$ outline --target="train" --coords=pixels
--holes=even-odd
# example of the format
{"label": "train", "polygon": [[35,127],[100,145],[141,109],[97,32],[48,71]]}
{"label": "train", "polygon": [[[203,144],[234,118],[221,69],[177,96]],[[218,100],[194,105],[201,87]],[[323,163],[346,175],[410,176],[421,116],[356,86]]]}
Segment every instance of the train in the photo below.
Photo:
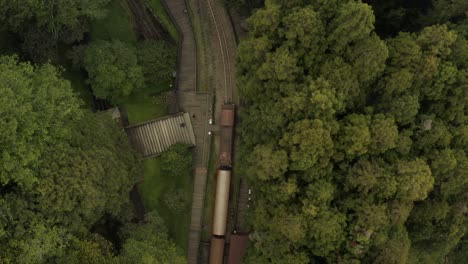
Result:
{"label": "train", "polygon": [[221,109],[220,132],[220,139],[219,159],[216,180],[216,188],[214,204],[211,242],[209,264],[220,264],[224,263],[224,251],[227,223],[231,180],[233,156],[232,152],[234,136],[235,112],[235,104],[224,104]]}

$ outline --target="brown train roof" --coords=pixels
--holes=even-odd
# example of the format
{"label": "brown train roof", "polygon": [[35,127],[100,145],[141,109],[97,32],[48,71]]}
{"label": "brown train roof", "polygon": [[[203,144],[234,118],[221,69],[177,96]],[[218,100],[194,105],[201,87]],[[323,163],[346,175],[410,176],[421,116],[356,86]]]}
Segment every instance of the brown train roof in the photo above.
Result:
{"label": "brown train roof", "polygon": [[241,264],[247,249],[248,239],[248,234],[232,234],[230,238],[230,244],[229,253],[228,264]]}
{"label": "brown train roof", "polygon": [[224,105],[222,106],[221,121],[221,126],[233,126],[234,124],[234,120],[235,110],[234,105]]}
{"label": "brown train roof", "polygon": [[223,263],[224,253],[224,238],[220,238],[212,236],[211,240],[210,251],[210,258],[209,263],[212,264],[221,264]]}

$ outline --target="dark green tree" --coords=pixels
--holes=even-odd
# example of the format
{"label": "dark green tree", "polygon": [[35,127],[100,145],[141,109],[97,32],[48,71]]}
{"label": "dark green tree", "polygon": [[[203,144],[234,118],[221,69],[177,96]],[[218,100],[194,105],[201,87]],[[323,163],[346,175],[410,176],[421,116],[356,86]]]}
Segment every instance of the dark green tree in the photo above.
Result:
{"label": "dark green tree", "polygon": [[19,34],[23,40],[23,49],[32,56],[32,58],[38,61],[45,61],[56,52],[56,47],[59,42],[70,44],[76,41],[81,41],[85,32],[87,32],[90,20],[102,18],[106,15],[106,11],[105,7],[111,0],[82,1],[80,0],[53,0],[35,1],[19,0],[17,1],[2,1],[0,5],[0,30],[10,31]]}
{"label": "dark green tree", "polygon": [[[373,10],[362,2],[333,0],[301,1],[269,0],[249,18],[249,36],[240,43],[238,51],[238,83],[242,105],[238,130],[242,144],[238,148],[239,173],[249,180],[256,193],[250,220],[254,231],[252,244],[246,263],[442,263],[466,233],[466,205],[466,168],[467,135],[466,104],[467,77],[466,72],[466,29],[458,19],[451,20],[454,24],[425,27],[418,32],[375,34]],[[395,10],[389,17],[401,16],[390,28],[397,26],[412,15],[405,10]],[[390,1],[385,10],[394,9],[396,1]]]}
{"label": "dark green tree", "polygon": [[19,259],[27,263],[45,263],[68,254],[71,240],[87,236],[92,226],[105,215],[118,218],[129,202],[128,194],[139,172],[139,159],[130,146],[126,136],[109,116],[93,114],[79,108],[80,103],[71,90],[70,83],[62,78],[59,71],[51,65],[36,66],[18,61],[17,57],[0,57],[0,90],[2,94],[0,109],[2,114],[0,118],[1,127],[0,136],[2,147],[0,174],[0,207],[2,214],[0,218],[0,248],[0,259],[7,263],[17,263]]}
{"label": "dark green tree", "polygon": [[153,87],[157,87],[161,82],[165,82],[171,79],[176,67],[176,51],[174,47],[169,46],[166,42],[160,41],[144,41],[139,44],[137,52],[138,62],[141,67],[146,81],[146,85]]}
{"label": "dark green tree", "polygon": [[90,44],[85,49],[82,63],[89,76],[89,82],[97,98],[107,99],[116,104],[122,103],[133,91],[140,89],[144,86],[144,77],[142,69],[138,64],[138,61],[135,48],[129,44],[116,40],[110,42],[100,40]]}

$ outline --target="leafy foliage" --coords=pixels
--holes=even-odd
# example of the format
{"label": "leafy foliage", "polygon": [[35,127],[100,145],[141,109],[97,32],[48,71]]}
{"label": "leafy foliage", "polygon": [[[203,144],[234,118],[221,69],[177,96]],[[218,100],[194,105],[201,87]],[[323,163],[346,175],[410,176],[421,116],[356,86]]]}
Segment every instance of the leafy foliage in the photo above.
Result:
{"label": "leafy foliage", "polygon": [[170,190],[165,193],[163,198],[163,202],[167,209],[177,213],[182,211],[187,208],[188,202],[188,200],[186,196],[187,195],[183,189],[179,189],[175,190]]}
{"label": "leafy foliage", "polygon": [[139,64],[142,68],[145,79],[148,86],[155,86],[161,83],[161,81],[165,81],[170,80],[176,67],[176,53],[174,47],[171,47],[166,43],[162,41],[152,41],[148,40],[139,44],[137,53]]}
{"label": "leafy foliage", "polygon": [[44,61],[51,58],[50,55],[54,53],[54,49],[60,41],[68,44],[82,40],[84,33],[88,31],[89,20],[102,18],[106,15],[106,11],[104,7],[108,4],[110,0],[96,0],[92,1],[74,0],[55,0],[33,1],[23,0],[13,1],[3,0],[0,5],[0,30],[5,30],[14,32],[22,36],[23,42],[23,49],[29,53],[37,61]]}
{"label": "leafy foliage", "polygon": [[191,152],[187,145],[180,143],[171,146],[168,151],[164,152],[162,155],[162,169],[164,174],[168,177],[185,177],[190,170],[192,163],[192,159]]}
{"label": "leafy foliage", "polygon": [[89,81],[96,97],[109,100],[115,104],[119,104],[135,90],[142,88],[144,84],[144,78],[142,69],[138,64],[135,47],[120,41],[115,40],[110,42],[106,41],[96,41],[87,46],[84,53],[83,62],[84,67],[89,75]]}
{"label": "leafy foliage", "polygon": [[72,94],[69,82],[62,79],[59,71],[50,65],[36,66],[18,61],[16,57],[0,57],[1,122],[2,126],[0,137],[2,148],[0,173],[1,177],[0,186],[0,229],[1,245],[0,260],[14,263],[19,259],[29,263],[44,263],[54,258],[61,258],[68,251],[69,241],[78,239],[76,247],[86,251],[83,247],[95,247],[93,243],[80,240],[79,237],[84,237],[95,223],[106,214],[118,218],[129,203],[128,194],[135,181],[139,163],[137,157],[131,148],[125,135],[107,115],[96,115],[79,108],[80,103]]}
{"label": "leafy foliage", "polygon": [[249,37],[240,43],[238,51],[238,78],[242,105],[239,131],[242,141],[239,150],[240,173],[248,178],[256,191],[256,202],[250,218],[255,239],[247,258],[247,263],[323,263],[442,263],[466,233],[466,191],[468,187],[466,171],[466,63],[460,61],[468,51],[465,41],[466,35],[463,25],[436,25],[423,28],[420,32],[398,34],[383,41],[374,31],[375,19],[371,7],[358,1],[291,1],[269,0],[249,18]]}
{"label": "leafy foliage", "polygon": [[168,240],[167,231],[164,226],[163,220],[154,212],[150,212],[145,216],[145,220],[143,224],[131,224],[131,223],[124,227],[123,238],[125,240],[121,254],[118,259],[118,263],[133,263],[137,264],[141,263],[148,264],[157,263],[180,264],[186,263],[186,260],[181,251],[176,247],[174,243]]}

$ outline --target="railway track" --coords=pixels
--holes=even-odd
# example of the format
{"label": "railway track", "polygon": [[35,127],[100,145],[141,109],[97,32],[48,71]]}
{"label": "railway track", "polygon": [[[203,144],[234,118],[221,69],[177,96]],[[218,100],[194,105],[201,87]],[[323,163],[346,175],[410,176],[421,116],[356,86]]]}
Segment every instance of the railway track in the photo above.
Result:
{"label": "railway track", "polygon": [[139,34],[142,39],[164,40],[172,45],[176,45],[174,41],[167,30],[164,27],[157,17],[150,10],[147,5],[140,0],[127,0],[127,4],[131,11],[133,15],[133,20],[135,29]]}
{"label": "railway track", "polygon": [[231,66],[229,62],[230,60],[230,54],[225,31],[224,27],[220,27],[218,9],[212,4],[212,0],[206,0],[207,2],[211,17],[213,21],[217,35],[218,40],[221,52],[222,58],[224,76],[224,80],[225,94],[224,103],[229,103],[233,101],[233,89],[232,82],[233,84],[232,77]]}

